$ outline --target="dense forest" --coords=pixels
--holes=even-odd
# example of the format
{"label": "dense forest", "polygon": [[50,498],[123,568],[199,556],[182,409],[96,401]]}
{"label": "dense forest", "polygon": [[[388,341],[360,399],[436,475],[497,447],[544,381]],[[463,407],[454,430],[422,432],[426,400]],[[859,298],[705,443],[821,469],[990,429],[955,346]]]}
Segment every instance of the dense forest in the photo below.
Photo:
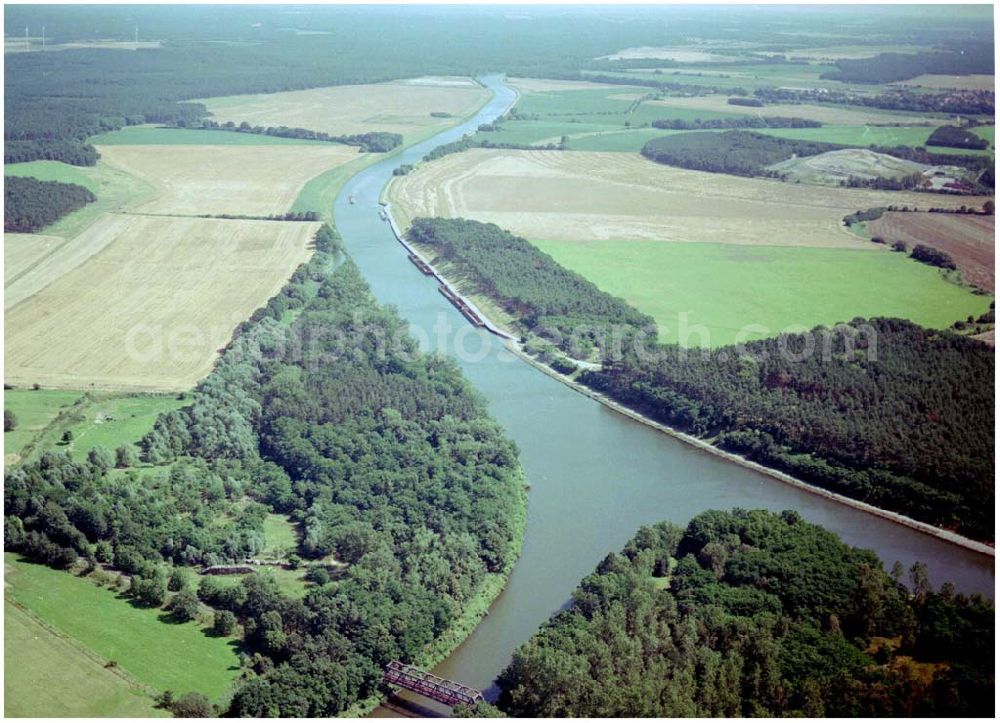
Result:
{"label": "dense forest", "polygon": [[747,131],[729,131],[717,134],[684,133],[653,139],[646,143],[641,151],[644,156],[659,163],[695,170],[744,176],[760,176],[780,178],[781,174],[766,167],[788,159],[795,155],[803,157],[845,148],[834,144],[774,137]]}
{"label": "dense forest", "polygon": [[[302,601],[283,596],[271,577],[251,575],[234,588],[206,579],[196,592],[204,602],[233,613],[244,626],[244,670],[228,712],[242,716],[332,716],[380,690],[382,669],[390,660],[423,661],[430,646],[458,622],[489,581],[506,576],[519,550],[525,496],[516,452],[452,361],[421,355],[396,313],[378,305],[350,259],[337,265],[337,237],[325,226],[317,235],[317,252],[283,291],[243,324],[213,373],[197,386],[191,405],[161,416],[142,444],[142,457],[164,471],[148,475],[109,472],[113,457],[98,449],[82,464],[54,451],[9,472],[5,486],[5,546],[57,567],[66,567],[79,557],[109,563],[133,576],[133,595],[149,604],[162,604],[169,567],[234,563],[261,550],[264,515],[268,510],[288,515],[303,531],[298,553],[308,561],[347,563],[347,574],[314,585]],[[380,342],[398,339],[398,348]]]}
{"label": "dense forest", "polygon": [[994,356],[992,350],[972,339],[927,329],[900,319],[875,319],[749,343],[704,354],[664,346],[639,358],[635,354],[580,377],[580,381],[656,419],[696,435],[713,438],[717,444],[815,485],[981,539],[992,539],[994,532]]}
{"label": "dense forest", "polygon": [[463,219],[415,219],[408,235],[412,241],[431,248],[437,256],[435,260],[455,264],[463,277],[469,280],[479,291],[496,300],[509,312],[518,317],[531,333],[541,336],[562,350],[581,358],[589,356],[594,347],[603,349],[612,343],[612,326],[654,327],[654,322],[617,297],[611,296],[583,277],[564,268],[529,242],[494,225]]}
{"label": "dense forest", "polygon": [[877,83],[890,83],[912,79],[925,74],[958,75],[981,74],[993,75],[994,71],[994,49],[992,43],[967,43],[960,51],[917,53],[880,53],[874,57],[857,59],[841,59],[836,62],[838,70],[827,73],[821,77],[846,82]]}
{"label": "dense forest", "polygon": [[989,147],[988,141],[966,129],[955,126],[943,126],[936,129],[927,140],[926,145],[960,148],[965,149],[985,149]]}
{"label": "dense forest", "polygon": [[[642,528],[620,554],[611,554],[575,589],[569,608],[554,615],[516,654],[499,678],[499,709],[516,717],[860,717],[992,716],[994,702],[994,607],[984,597],[956,595],[948,584],[935,592],[928,583],[925,568],[917,562],[907,574],[897,562],[889,576],[873,552],[844,545],[834,534],[802,520],[796,512],[737,511],[701,513],[684,530],[667,522]],[[907,576],[913,595],[902,584]]]}
{"label": "dense forest", "polygon": [[96,201],[96,196],[88,189],[78,185],[51,181],[40,181],[31,177],[5,176],[4,230],[11,232],[31,233],[42,229],[70,213]]}
{"label": "dense forest", "polygon": [[[309,14],[309,34],[296,34],[287,26],[295,21],[278,8],[188,8],[181,14],[165,7],[129,9],[147,34],[166,41],[158,48],[137,50],[83,49],[9,54],[5,63],[5,142],[19,141],[17,160],[53,159],[73,163],[92,163],[82,149],[88,136],[138,123],[194,124],[207,115],[204,106],[193,99],[248,93],[265,93],[332,85],[378,82],[421,75],[467,75],[504,70],[512,74],[559,73],[578,68],[590,58],[635,44],[655,44],[663,34],[638,18],[612,26],[587,16],[567,17],[550,13],[529,25],[501,17],[487,22],[470,11],[403,9],[390,15],[369,9],[345,8],[313,9]],[[81,28],[106,28],[100,38],[132,36],[132,21],[123,29],[120,18],[107,9],[75,8],[59,14],[43,9],[4,10],[19,27],[48,25],[51,42],[81,39]]]}

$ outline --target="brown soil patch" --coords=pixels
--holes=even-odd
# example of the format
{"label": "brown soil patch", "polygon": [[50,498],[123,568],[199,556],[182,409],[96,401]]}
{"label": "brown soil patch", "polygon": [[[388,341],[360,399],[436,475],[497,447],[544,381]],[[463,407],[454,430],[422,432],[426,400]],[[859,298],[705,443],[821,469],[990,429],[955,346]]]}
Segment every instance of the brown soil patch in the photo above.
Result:
{"label": "brown soil patch", "polygon": [[995,216],[889,212],[867,225],[872,235],[882,236],[888,243],[898,240],[905,241],[910,248],[919,243],[939,249],[952,257],[966,281],[992,293],[995,291]]}

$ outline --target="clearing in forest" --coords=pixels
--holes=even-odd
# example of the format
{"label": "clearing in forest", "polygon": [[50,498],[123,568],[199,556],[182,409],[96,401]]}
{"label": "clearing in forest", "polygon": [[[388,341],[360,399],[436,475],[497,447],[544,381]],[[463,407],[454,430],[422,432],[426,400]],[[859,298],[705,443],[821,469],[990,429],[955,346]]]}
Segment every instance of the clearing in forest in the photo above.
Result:
{"label": "clearing in forest", "polygon": [[35,279],[34,290],[6,310],[5,381],[22,387],[36,383],[52,387],[182,391],[191,387],[210,370],[217,351],[228,342],[235,327],[282,288],[293,271],[311,255],[311,239],[320,224],[259,221],[108,215],[90,228],[101,249],[87,255],[76,267],[53,268],[50,277]]}
{"label": "clearing in forest", "polygon": [[320,174],[359,157],[357,147],[328,143],[321,147],[314,145],[275,145],[261,146],[239,145],[204,146],[190,145],[116,145],[99,147],[103,159],[108,165],[141,179],[154,188],[154,197],[129,209],[141,213],[189,215],[249,215],[264,216],[288,212],[307,181]]}
{"label": "clearing in forest", "polygon": [[474,149],[422,165],[408,175],[394,179],[389,192],[396,218],[405,226],[413,218],[424,216],[461,217],[493,223],[527,238],[579,241],[608,239],[849,248],[878,250],[843,228],[842,217],[861,209],[891,205],[958,207],[962,205],[982,206],[986,198],[819,187],[679,169],[657,164],[633,153],[611,153]]}
{"label": "clearing in forest", "polygon": [[337,135],[373,132],[392,132],[402,134],[406,143],[451,126],[458,119],[472,114],[490,98],[489,92],[470,78],[418,78],[378,84],[336,86],[278,93],[231,96],[198,100],[204,103],[216,121],[247,122],[251,125],[298,127]]}
{"label": "clearing in forest", "polygon": [[993,293],[995,289],[995,217],[980,215],[889,212],[879,219],[866,224],[870,234],[884,238],[888,244],[901,239],[911,248],[917,244],[924,244],[938,249],[950,255],[967,282]]}

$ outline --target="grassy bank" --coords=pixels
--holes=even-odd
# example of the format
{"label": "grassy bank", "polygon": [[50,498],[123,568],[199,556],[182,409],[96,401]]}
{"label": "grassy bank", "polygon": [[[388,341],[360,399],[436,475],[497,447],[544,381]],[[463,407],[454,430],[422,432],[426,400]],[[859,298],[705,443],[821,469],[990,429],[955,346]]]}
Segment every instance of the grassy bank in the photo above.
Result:
{"label": "grassy bank", "polygon": [[56,632],[24,609],[6,600],[4,606],[5,664],[4,687],[4,716],[9,717],[165,717],[168,713],[154,707],[154,701],[147,691],[130,681],[114,668],[107,668],[102,660],[69,638]]}
{"label": "grassy bank", "polygon": [[[99,587],[88,579],[22,560],[17,554],[5,553],[6,579],[6,598],[41,619],[55,631],[79,643],[105,663],[112,661],[130,678],[156,691],[172,690],[176,693],[200,692],[216,702],[224,696],[239,670],[236,645],[233,639],[210,637],[198,622],[174,623],[164,610],[137,607],[118,593]],[[80,703],[93,704],[88,695]],[[56,667],[59,663],[53,659],[49,664]],[[37,684],[29,688],[37,693]]]}

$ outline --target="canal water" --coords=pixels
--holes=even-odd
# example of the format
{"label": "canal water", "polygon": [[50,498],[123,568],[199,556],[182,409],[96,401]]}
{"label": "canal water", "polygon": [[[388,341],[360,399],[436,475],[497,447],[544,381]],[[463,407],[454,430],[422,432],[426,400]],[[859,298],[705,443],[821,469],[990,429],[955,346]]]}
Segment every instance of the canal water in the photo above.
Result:
{"label": "canal water", "polygon": [[[414,266],[380,214],[379,195],[398,165],[417,162],[433,147],[456,140],[506,111],[516,96],[497,76],[482,79],[494,94],[492,100],[471,120],[362,171],[347,184],[334,203],[335,221],[347,249],[381,302],[394,305],[426,349],[446,351],[457,359],[463,371],[488,402],[491,413],[517,444],[530,487],[526,536],[523,551],[506,588],[472,636],[433,672],[494,694],[493,681],[516,649],[553,613],[566,604],[574,587],[608,552],[620,550],[640,526],[667,519],[682,525],[704,509],[757,508],[797,510],[803,517],[837,533],[846,543],[873,549],[888,567],[898,560],[908,567],[917,560],[927,563],[933,583],[953,582],[958,591],[994,595],[994,559],[796,488],[694,448],[613,411],[553,379],[510,354],[498,338],[470,326],[437,290],[437,284]],[[420,699],[425,709],[447,711]],[[374,715],[396,715],[395,711],[383,708]]]}

